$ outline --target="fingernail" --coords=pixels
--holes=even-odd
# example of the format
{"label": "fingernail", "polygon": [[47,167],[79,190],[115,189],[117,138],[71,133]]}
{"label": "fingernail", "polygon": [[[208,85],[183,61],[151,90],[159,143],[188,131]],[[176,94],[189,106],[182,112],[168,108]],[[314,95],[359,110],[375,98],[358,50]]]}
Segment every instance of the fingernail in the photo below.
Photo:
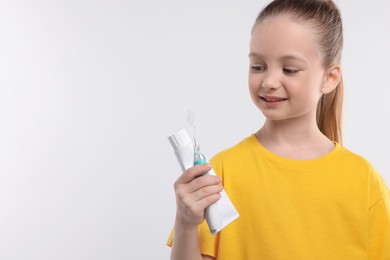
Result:
{"label": "fingernail", "polygon": [[211,169],[212,167],[212,165],[208,163],[206,164],[205,165],[207,169]]}

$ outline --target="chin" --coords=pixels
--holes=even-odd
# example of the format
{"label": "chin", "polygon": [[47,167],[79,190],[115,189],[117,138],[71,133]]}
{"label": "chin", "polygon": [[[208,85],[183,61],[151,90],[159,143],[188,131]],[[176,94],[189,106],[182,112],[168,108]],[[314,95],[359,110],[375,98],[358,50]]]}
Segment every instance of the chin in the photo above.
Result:
{"label": "chin", "polygon": [[266,120],[277,121],[291,119],[291,116],[287,115],[285,115],[278,113],[269,113],[269,111],[263,112],[265,111],[261,111],[263,115],[266,119]]}
{"label": "chin", "polygon": [[265,116],[266,120],[269,121],[281,121],[286,120],[291,118],[285,117],[269,117]]}

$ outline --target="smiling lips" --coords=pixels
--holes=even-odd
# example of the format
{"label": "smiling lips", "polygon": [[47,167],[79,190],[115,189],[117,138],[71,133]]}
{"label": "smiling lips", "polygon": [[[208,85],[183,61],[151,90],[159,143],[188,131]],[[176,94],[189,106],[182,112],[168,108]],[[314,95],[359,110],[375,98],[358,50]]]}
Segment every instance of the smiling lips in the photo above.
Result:
{"label": "smiling lips", "polygon": [[261,100],[262,100],[266,102],[279,102],[287,100],[288,99],[280,97],[272,96],[260,96]]}
{"label": "smiling lips", "polygon": [[285,98],[274,96],[260,96],[260,98],[263,103],[264,104],[269,107],[272,107],[277,106],[281,104],[288,99],[286,98]]}

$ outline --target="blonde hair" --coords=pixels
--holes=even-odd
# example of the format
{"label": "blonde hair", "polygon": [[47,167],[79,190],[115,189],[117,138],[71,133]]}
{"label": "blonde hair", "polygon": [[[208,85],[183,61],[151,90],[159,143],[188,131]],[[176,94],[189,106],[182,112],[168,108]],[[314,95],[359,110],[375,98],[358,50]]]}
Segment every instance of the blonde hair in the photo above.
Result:
{"label": "blonde hair", "polygon": [[[339,9],[332,0],[274,0],[261,11],[257,17],[254,25],[252,29],[252,33],[255,26],[263,20],[268,17],[276,16],[282,14],[287,14],[298,21],[309,22],[317,35],[319,50],[322,56],[323,66],[328,67],[341,61],[341,57],[343,45],[343,32],[342,21]],[[342,118],[343,96],[343,80],[341,79],[337,87],[330,93],[322,95],[317,106],[317,124],[321,132],[331,140],[342,144]]]}

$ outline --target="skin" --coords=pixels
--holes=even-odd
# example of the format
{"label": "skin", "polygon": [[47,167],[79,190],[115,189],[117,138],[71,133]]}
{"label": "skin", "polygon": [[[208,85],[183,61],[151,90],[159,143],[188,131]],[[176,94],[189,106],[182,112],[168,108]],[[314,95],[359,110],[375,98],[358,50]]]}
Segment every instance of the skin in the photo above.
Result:
{"label": "skin", "polygon": [[[330,152],[334,147],[334,143],[321,133],[317,126],[316,119],[316,107],[321,96],[330,92],[336,88],[341,78],[341,64],[335,64],[329,67],[324,67],[318,45],[316,35],[308,22],[297,22],[287,15],[280,15],[268,18],[255,26],[250,43],[249,91],[253,102],[260,110],[266,118],[265,125],[255,134],[259,141],[270,151],[287,158],[296,159],[311,159],[320,157]],[[264,102],[264,97],[273,97],[271,101],[278,97],[285,99],[277,105],[273,102]]]}
{"label": "skin", "polygon": [[198,176],[209,171],[212,167],[209,163],[192,167],[185,171],[177,180],[174,185],[176,196],[176,200],[177,208],[174,229],[174,238],[172,246],[171,257],[172,260],[177,259],[199,260],[200,259],[213,259],[212,257],[206,256],[200,254],[198,234],[198,225],[202,223],[204,219],[204,210],[210,205],[220,199],[220,193],[223,189],[221,185],[221,179],[216,176]]}
{"label": "skin", "polygon": [[[265,125],[255,134],[259,141],[270,151],[287,158],[298,159],[308,159],[317,158],[331,151],[335,144],[322,134],[316,125],[316,106],[321,96],[335,89],[341,77],[341,64],[335,64],[329,67],[324,67],[317,46],[317,40],[310,24],[296,22],[286,15],[266,18],[254,28],[250,44],[250,51],[249,90],[252,100],[266,118]],[[211,257],[200,254],[198,235],[198,225],[204,221],[204,210],[210,205],[220,199],[221,181],[217,176],[209,176],[195,177],[208,171],[211,166],[199,165],[191,168],[184,172],[175,183],[177,210],[175,224],[175,235],[172,246],[171,259],[198,259],[215,259]],[[279,97],[284,99],[278,104],[264,101],[264,97],[274,100]]]}

